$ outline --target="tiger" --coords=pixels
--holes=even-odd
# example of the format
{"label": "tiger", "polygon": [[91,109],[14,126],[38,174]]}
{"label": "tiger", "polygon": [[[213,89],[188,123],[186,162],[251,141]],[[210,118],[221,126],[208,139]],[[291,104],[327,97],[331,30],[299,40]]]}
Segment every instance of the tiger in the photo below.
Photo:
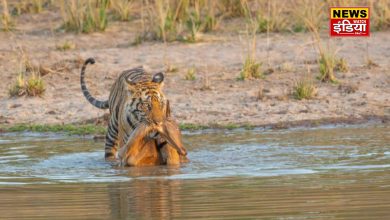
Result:
{"label": "tiger", "polygon": [[[85,73],[87,65],[96,63],[93,58],[88,58],[83,65],[81,69],[80,81],[82,93],[88,101],[94,106],[101,109],[109,109],[110,115],[107,132],[105,138],[105,159],[109,162],[118,158],[118,149],[127,143],[133,131],[141,124],[157,126],[161,126],[167,115],[170,115],[170,110],[169,103],[162,91],[164,75],[161,71],[153,75],[145,71],[143,67],[138,67],[123,71],[111,87],[108,100],[102,101],[93,97],[87,88],[85,81]],[[149,134],[150,138],[155,139],[158,143],[159,147],[167,143],[158,132],[154,131]],[[174,146],[184,154],[185,150],[182,146]]]}

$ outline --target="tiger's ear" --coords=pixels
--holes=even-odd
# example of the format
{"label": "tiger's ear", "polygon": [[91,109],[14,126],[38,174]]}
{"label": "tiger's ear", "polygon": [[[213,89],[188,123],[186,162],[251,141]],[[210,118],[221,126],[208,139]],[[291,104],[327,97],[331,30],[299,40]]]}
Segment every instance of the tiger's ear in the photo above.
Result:
{"label": "tiger's ear", "polygon": [[162,83],[164,79],[164,74],[161,72],[154,74],[152,81],[153,82],[158,83]]}
{"label": "tiger's ear", "polygon": [[127,79],[126,77],[126,81],[129,85],[133,85],[132,86],[136,84],[136,83],[131,80],[129,76]]}

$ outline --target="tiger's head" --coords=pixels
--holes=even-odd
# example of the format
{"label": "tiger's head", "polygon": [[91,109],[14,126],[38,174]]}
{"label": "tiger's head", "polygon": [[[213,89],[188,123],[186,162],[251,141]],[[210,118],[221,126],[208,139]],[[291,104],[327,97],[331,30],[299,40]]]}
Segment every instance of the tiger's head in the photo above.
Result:
{"label": "tiger's head", "polygon": [[138,120],[147,125],[143,130],[147,131],[152,128],[152,132],[149,137],[155,137],[158,132],[159,134],[178,151],[178,153],[185,156],[187,153],[181,140],[181,133],[178,125],[170,116],[170,110],[169,103],[162,92],[164,77],[163,73],[160,72],[153,75],[152,81],[133,82],[127,78],[127,87],[130,94],[131,104],[130,104],[133,114],[135,114]]}
{"label": "tiger's head", "polygon": [[131,102],[132,108],[137,116],[137,118],[149,124],[161,125],[165,118],[166,114],[166,100],[165,96],[162,92],[164,77],[163,73],[160,72],[153,75],[152,81],[140,82],[133,82],[129,79],[127,79],[127,86],[128,90],[131,94]]}

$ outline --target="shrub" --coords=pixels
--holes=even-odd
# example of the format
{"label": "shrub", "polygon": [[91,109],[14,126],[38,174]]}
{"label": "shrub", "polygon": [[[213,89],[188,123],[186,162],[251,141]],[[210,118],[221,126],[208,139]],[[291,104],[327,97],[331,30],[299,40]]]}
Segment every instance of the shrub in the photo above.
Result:
{"label": "shrub", "polygon": [[28,96],[42,96],[45,90],[45,86],[43,81],[41,77],[34,74],[32,74],[32,76],[27,80],[26,85],[26,91]]}
{"label": "shrub", "polygon": [[192,42],[196,42],[198,39],[198,34],[201,29],[202,22],[201,20],[200,9],[198,4],[197,4],[194,11],[190,13],[189,12],[189,16],[186,22],[186,26],[190,33],[189,37],[188,37],[187,41]]}
{"label": "shrub", "polygon": [[[157,40],[161,40],[165,42],[169,41],[173,41],[177,39],[178,29],[178,23],[179,9],[183,6],[175,6],[178,8],[171,8],[173,7],[168,1],[160,0],[155,1],[154,9],[155,11],[149,14],[152,26],[158,25],[153,28],[156,41]],[[153,17],[156,15],[158,17]]]}
{"label": "shrub", "polygon": [[131,18],[131,14],[130,14],[134,6],[134,0],[112,0],[110,1],[114,15],[116,18],[122,21],[129,21]]}
{"label": "shrub", "polygon": [[38,13],[42,12],[43,8],[44,2],[43,0],[33,0],[31,1],[32,7],[32,12],[37,13]]}
{"label": "shrub", "polygon": [[384,30],[389,28],[390,26],[390,2],[387,0],[379,0],[375,1],[370,1],[371,5],[371,12],[372,14],[371,25],[374,30]]}
{"label": "shrub", "polygon": [[108,22],[107,11],[109,0],[96,0],[94,3],[90,0],[79,0],[81,1],[73,0],[67,1],[62,1],[61,8],[62,13],[62,17],[64,22],[63,26],[66,31],[74,31],[79,32],[88,33],[96,31],[103,31],[106,29]]}
{"label": "shrub", "polygon": [[21,73],[19,73],[17,77],[16,82],[11,86],[9,90],[9,94],[11,97],[18,96],[22,96],[26,94],[25,85],[24,75]]}
{"label": "shrub", "polygon": [[293,94],[294,98],[300,100],[305,99],[309,99],[313,98],[316,94],[317,90],[315,86],[312,81],[308,78],[304,78],[296,82],[293,88]]}
{"label": "shrub", "polygon": [[337,59],[336,63],[335,70],[338,71],[345,73],[349,71],[349,67],[347,61],[343,58],[339,58],[341,59]]}
{"label": "shrub", "polygon": [[188,42],[196,42],[198,39],[198,34],[200,30],[200,26],[201,22],[195,16],[191,15],[189,19],[187,20],[186,24],[188,31],[189,29],[190,34],[186,37],[183,38]]}
{"label": "shrub", "polygon": [[314,44],[317,50],[319,55],[318,60],[319,70],[320,74],[319,79],[324,82],[336,82],[336,79],[334,75],[334,71],[336,64],[336,51],[329,47],[325,47],[322,43],[321,38],[319,33],[321,21],[318,17],[320,17],[321,11],[324,7],[324,3],[321,3],[317,6],[313,1],[309,1],[308,4],[307,10],[304,10],[305,13],[296,13],[302,20],[305,25],[307,29],[311,34],[314,40]]}
{"label": "shrub", "polygon": [[242,80],[257,78],[261,78],[262,77],[261,68],[261,63],[258,63],[253,59],[248,56],[245,61],[242,69],[240,73],[239,79]]}
{"label": "shrub", "polygon": [[44,6],[46,6],[51,3],[50,1],[38,0],[31,0],[27,1],[17,1],[14,5],[14,7],[12,11],[12,14],[16,15],[20,15],[26,13],[39,13],[43,11]]}
{"label": "shrub", "polygon": [[320,57],[318,62],[319,64],[319,68],[320,74],[319,79],[324,82],[330,81],[331,82],[336,82],[336,79],[334,75],[334,71],[336,64],[335,54],[329,51],[322,51],[324,52],[320,52]]}
{"label": "shrub", "polygon": [[34,73],[26,80],[23,73],[19,73],[16,82],[10,87],[9,91],[9,95],[12,97],[18,97],[26,95],[29,96],[42,96],[45,90],[45,86],[43,81],[41,77]]}
{"label": "shrub", "polygon": [[13,26],[13,22],[9,13],[7,0],[3,0],[2,3],[2,8],[3,10],[1,16],[2,30],[5,31],[9,31],[11,30]]}
{"label": "shrub", "polygon": [[218,19],[215,11],[218,3],[218,2],[213,0],[209,0],[205,10],[206,10],[206,14],[203,22],[204,24],[204,26],[203,31],[206,32],[212,31],[216,29],[218,27],[219,21],[222,17],[222,16],[219,18]]}
{"label": "shrub", "polygon": [[325,7],[326,9],[325,2],[321,1],[305,0],[301,0],[296,2],[292,12],[293,17],[290,19],[294,21],[292,24],[292,31],[297,32],[308,31],[312,32],[319,31],[326,20]]}
{"label": "shrub", "polygon": [[244,80],[248,79],[259,78],[262,76],[261,69],[261,63],[258,63],[255,61],[256,57],[256,32],[258,28],[256,18],[252,16],[251,9],[249,5],[247,0],[241,0],[241,4],[242,8],[244,11],[246,23],[247,45],[248,45],[246,57],[243,67],[238,78],[240,80]]}
{"label": "shrub", "polygon": [[226,16],[235,17],[240,17],[245,15],[245,10],[242,6],[242,1],[244,0],[220,0],[222,3],[222,11],[223,11],[228,15]]}
{"label": "shrub", "polygon": [[195,71],[196,71],[194,67],[193,67],[189,69],[188,70],[185,76],[185,80],[190,80],[192,81],[196,79],[196,75]]}
{"label": "shrub", "polygon": [[62,51],[70,50],[75,49],[76,45],[73,42],[69,41],[65,41],[61,44],[56,45],[56,49]]}
{"label": "shrub", "polygon": [[258,32],[262,33],[267,31],[272,32],[279,32],[286,31],[288,26],[288,17],[280,15],[286,12],[285,5],[286,4],[280,4],[280,2],[276,1],[268,1],[267,3],[267,7],[261,7],[262,10],[258,12],[257,20],[258,24]]}

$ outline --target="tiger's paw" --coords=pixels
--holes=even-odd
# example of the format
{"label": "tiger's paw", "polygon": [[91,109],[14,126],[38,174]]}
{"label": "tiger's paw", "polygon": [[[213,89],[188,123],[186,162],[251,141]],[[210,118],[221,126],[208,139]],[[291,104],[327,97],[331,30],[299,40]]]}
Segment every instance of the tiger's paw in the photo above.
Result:
{"label": "tiger's paw", "polygon": [[117,161],[117,158],[115,154],[111,152],[106,152],[105,155],[105,160],[108,162],[113,162]]}

